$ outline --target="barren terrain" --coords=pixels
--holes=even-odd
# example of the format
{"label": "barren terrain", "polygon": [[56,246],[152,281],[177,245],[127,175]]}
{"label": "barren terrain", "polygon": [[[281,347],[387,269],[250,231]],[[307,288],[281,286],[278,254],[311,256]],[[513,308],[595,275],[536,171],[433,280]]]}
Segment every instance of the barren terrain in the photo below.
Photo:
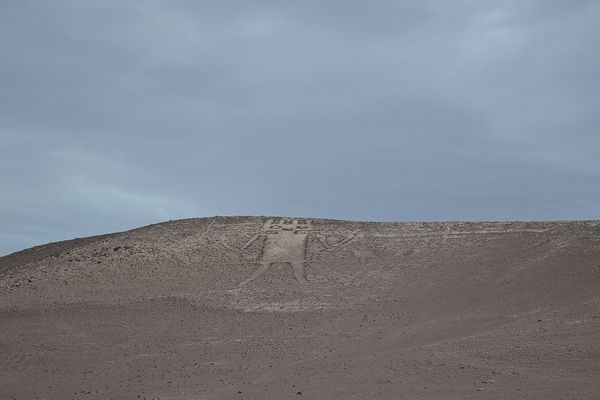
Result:
{"label": "barren terrain", "polygon": [[598,399],[600,391],[600,222],[412,223],[375,223],[275,217],[217,217],[166,222],[125,232],[44,245],[0,258],[0,399],[419,399]]}

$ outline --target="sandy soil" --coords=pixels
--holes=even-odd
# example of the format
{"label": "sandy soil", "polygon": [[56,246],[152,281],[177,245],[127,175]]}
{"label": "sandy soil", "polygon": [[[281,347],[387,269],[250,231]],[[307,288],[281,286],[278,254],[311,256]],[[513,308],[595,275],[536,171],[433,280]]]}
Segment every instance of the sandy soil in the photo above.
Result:
{"label": "sandy soil", "polygon": [[45,245],[0,258],[0,399],[423,399],[599,399],[600,378],[600,222],[422,223],[375,223],[256,217],[222,217],[173,221],[125,232]]}

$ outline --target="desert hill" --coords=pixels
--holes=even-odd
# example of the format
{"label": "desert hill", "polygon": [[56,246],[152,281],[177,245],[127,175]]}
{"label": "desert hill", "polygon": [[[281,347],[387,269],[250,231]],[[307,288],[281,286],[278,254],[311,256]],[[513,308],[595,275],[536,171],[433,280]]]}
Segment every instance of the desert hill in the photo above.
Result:
{"label": "desert hill", "polygon": [[297,398],[332,399],[362,398],[409,399],[500,398],[595,399],[600,391],[600,234],[600,222],[512,222],[376,223],[276,217],[214,217],[166,222],[124,232],[44,245],[0,258],[0,399],[133,398],[160,399],[274,399]]}

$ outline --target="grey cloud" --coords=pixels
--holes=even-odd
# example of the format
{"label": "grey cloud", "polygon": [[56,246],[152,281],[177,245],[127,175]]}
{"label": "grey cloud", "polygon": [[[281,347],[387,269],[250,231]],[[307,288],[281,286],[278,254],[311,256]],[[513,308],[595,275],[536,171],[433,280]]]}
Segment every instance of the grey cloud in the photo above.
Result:
{"label": "grey cloud", "polygon": [[594,1],[446,1],[260,1],[159,1],[127,2],[107,1],[5,2],[0,5],[0,114],[1,254],[47,241],[117,230],[171,218],[220,214],[282,214],[353,219],[398,220],[465,219],[594,219],[600,214],[600,174],[598,120],[600,55],[595,50],[600,6]]}

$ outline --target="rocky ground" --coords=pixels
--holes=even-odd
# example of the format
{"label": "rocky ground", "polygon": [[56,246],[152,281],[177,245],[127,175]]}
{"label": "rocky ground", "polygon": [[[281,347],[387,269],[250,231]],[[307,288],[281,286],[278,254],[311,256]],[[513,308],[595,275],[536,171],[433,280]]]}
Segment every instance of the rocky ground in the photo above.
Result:
{"label": "rocky ground", "polygon": [[420,223],[376,223],[256,217],[219,217],[166,222],[126,232],[44,245],[0,258],[0,399],[382,399],[598,399],[600,383],[600,222]]}

